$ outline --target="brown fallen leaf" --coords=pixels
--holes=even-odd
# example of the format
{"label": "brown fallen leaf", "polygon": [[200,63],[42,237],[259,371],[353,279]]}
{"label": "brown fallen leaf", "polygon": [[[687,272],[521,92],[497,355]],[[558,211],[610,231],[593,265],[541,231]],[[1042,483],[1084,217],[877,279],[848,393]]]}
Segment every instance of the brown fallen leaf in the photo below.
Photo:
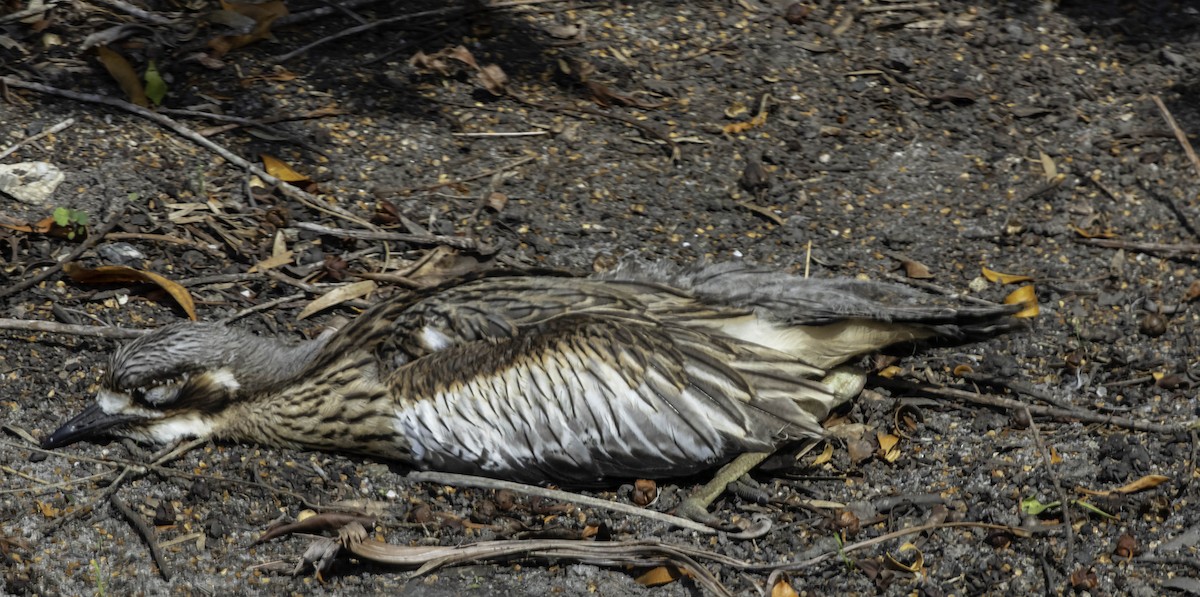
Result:
{"label": "brown fallen leaf", "polygon": [[155,284],[172,296],[192,321],[197,321],[194,301],[187,289],[175,282],[155,273],[124,266],[108,265],[89,269],[74,263],[68,263],[62,268],[72,280],[82,284],[149,283]]}
{"label": "brown fallen leaf", "polygon": [[927,266],[920,262],[910,259],[903,259],[901,264],[905,271],[906,276],[911,279],[931,279],[934,277]]}
{"label": "brown fallen leaf", "polygon": [[288,14],[288,10],[283,0],[271,0],[259,3],[237,3],[221,0],[221,8],[249,17],[254,20],[256,24],[253,30],[249,34],[220,36],[208,41],[208,47],[213,50],[213,57],[219,59],[230,51],[260,40],[272,38],[270,28],[274,21]]}
{"label": "brown fallen leaf", "polygon": [[1132,482],[1118,488],[1106,490],[1093,490],[1080,487],[1078,490],[1084,494],[1096,496],[1107,496],[1115,494],[1130,494],[1156,487],[1170,480],[1170,477],[1152,474],[1144,476]]}
{"label": "brown fallen leaf", "polygon": [[774,585],[772,588],[770,597],[799,597],[799,594],[791,584],[787,578],[781,577]]}
{"label": "brown fallen leaf", "polygon": [[98,46],[97,51],[99,59],[107,71],[118,83],[122,90],[132,103],[142,107],[150,107],[150,102],[146,94],[140,77],[126,58],[107,46]]}
{"label": "brown fallen leaf", "polygon": [[365,296],[377,288],[377,284],[371,280],[365,280],[338,287],[314,300],[305,307],[296,319],[301,320],[332,306]]}
{"label": "brown fallen leaf", "polygon": [[683,572],[678,568],[674,566],[658,566],[647,571],[635,579],[635,582],[643,586],[652,587],[668,584],[675,581],[684,576]]}

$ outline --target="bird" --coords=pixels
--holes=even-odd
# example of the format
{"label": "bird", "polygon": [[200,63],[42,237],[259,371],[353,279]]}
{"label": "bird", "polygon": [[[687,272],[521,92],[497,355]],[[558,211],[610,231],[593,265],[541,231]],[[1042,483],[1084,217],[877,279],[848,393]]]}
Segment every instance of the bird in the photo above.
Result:
{"label": "bird", "polygon": [[93,404],[44,439],[47,450],[114,435],[158,445],[195,437],[346,453],[402,462],[416,469],[475,474],[521,482],[593,486],[617,479],[676,478],[725,467],[680,508],[687,516],[703,519],[710,504],[726,487],[783,445],[825,437],[820,423],[834,409],[859,395],[866,375],[849,361],[896,343],[971,342],[1021,327],[1016,305],[976,305],[895,284],[844,278],[815,279],[739,262],[679,266],[663,262],[631,262],[605,274],[584,277],[544,271],[494,271],[399,294],[376,303],[340,329],[297,344],[217,323],[185,322],[158,327],[113,352]]}

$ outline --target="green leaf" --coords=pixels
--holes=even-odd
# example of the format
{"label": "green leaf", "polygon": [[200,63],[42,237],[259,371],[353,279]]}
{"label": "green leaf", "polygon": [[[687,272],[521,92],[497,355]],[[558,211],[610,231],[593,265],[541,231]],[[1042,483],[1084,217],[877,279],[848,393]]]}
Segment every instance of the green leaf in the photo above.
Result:
{"label": "green leaf", "polygon": [[1114,519],[1117,517],[1111,514],[1110,514],[1087,502],[1077,500],[1073,503],[1079,507],[1105,518],[1110,519]]}
{"label": "green leaf", "polygon": [[157,106],[161,104],[167,93],[168,86],[166,82],[162,77],[158,70],[154,60],[150,60],[146,69],[144,76],[146,96]]}
{"label": "green leaf", "polygon": [[1049,509],[1058,507],[1062,503],[1057,501],[1046,504],[1041,503],[1037,498],[1031,497],[1022,500],[1020,506],[1021,511],[1026,515],[1037,516]]}
{"label": "green leaf", "polygon": [[87,213],[82,211],[76,211],[72,210],[72,219],[77,225],[81,226],[85,226],[89,224],[89,219]]}
{"label": "green leaf", "polygon": [[63,207],[59,207],[54,210],[52,214],[55,224],[61,227],[67,226],[70,222],[70,210]]}

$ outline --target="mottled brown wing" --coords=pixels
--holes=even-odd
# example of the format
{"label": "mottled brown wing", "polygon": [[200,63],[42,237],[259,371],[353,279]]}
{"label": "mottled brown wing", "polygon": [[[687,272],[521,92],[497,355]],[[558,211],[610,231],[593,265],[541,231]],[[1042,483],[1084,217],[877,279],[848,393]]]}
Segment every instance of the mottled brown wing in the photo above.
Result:
{"label": "mottled brown wing", "polygon": [[396,369],[386,380],[397,397],[397,425],[413,443],[413,458],[423,467],[490,474],[533,481],[547,478],[588,483],[606,477],[682,475],[702,470],[747,451],[769,451],[788,439],[820,435],[819,421],[838,400],[819,379],[823,372],[781,353],[623,311],[593,309],[585,313],[567,313],[521,329],[516,335],[462,344],[431,353]]}

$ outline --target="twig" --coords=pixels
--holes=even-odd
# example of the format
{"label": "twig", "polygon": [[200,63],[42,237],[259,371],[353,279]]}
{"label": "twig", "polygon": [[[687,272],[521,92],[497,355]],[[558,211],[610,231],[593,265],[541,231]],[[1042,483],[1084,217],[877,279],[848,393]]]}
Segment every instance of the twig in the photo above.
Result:
{"label": "twig", "polygon": [[1179,425],[1156,424],[1129,418],[1102,414],[1084,410],[1059,408],[1036,405],[1028,405],[1020,401],[991,395],[969,392],[953,388],[920,385],[902,380],[884,378],[872,375],[869,383],[933,396],[963,400],[971,403],[1017,411],[1027,409],[1033,414],[1044,416],[1059,420],[1104,424],[1126,429],[1164,434],[1174,434],[1187,431],[1196,425],[1195,421]]}
{"label": "twig", "polygon": [[336,40],[355,35],[380,27],[419,19],[427,17],[443,17],[456,16],[466,13],[467,9],[456,6],[405,14],[351,27],[312,42],[285,54],[275,57],[271,61],[277,63],[285,62],[314,48]]}
{"label": "twig", "polygon": [[90,231],[85,240],[78,246],[64,259],[57,262],[39,274],[31,278],[0,291],[0,298],[5,298],[31,287],[59,272],[65,264],[73,262],[84,252],[96,245],[103,237],[115,228],[126,211],[128,203],[122,201],[106,223],[94,232]]}
{"label": "twig", "polygon": [[59,132],[73,125],[75,122],[74,118],[68,118],[39,133],[19,141],[4,150],[0,151],[0,159],[6,157],[24,145],[31,143],[42,138]]}
{"label": "twig", "polygon": [[1187,156],[1197,173],[1200,174],[1200,157],[1198,157],[1188,139],[1187,135],[1179,126],[1171,113],[1162,100],[1157,94],[1153,94],[1151,97],[1162,115],[1166,123],[1171,129],[1184,150]]}
{"label": "twig", "polygon": [[[279,19],[274,22],[274,27],[276,28],[288,26],[306,22],[329,16],[340,11],[336,8],[330,6],[326,6],[299,13],[290,14]],[[383,1],[384,0],[342,0],[337,3],[341,7],[352,10],[360,7],[365,6]]]}
{"label": "twig", "polygon": [[1074,238],[1075,242],[1083,244],[1107,248],[1125,249],[1148,253],[1187,254],[1200,254],[1200,243],[1165,244],[1159,243],[1145,243],[1116,239]]}
{"label": "twig", "polygon": [[304,293],[295,293],[246,308],[220,320],[219,323],[226,324],[253,313],[270,309],[290,301],[301,299],[308,295]]}
{"label": "twig", "polygon": [[0,318],[0,329],[7,330],[32,331],[77,336],[100,337],[114,339],[131,339],[140,337],[148,331],[106,326],[97,326],[66,324],[49,321],[11,319],[7,318]]}
{"label": "twig", "polygon": [[159,547],[155,531],[147,523],[144,518],[126,504],[115,494],[110,496],[110,502],[135,528],[149,547],[151,555],[157,566],[164,581],[171,582],[171,573],[167,566]]}
{"label": "twig", "polygon": [[331,236],[368,240],[407,242],[417,244],[440,245],[487,254],[491,249],[470,238],[438,235],[424,235],[389,232],[382,232],[340,229],[325,226],[313,223],[297,222],[294,227]]}
{"label": "twig", "polygon": [[[539,156],[527,156],[497,167],[476,173],[466,177],[427,185],[423,186],[399,189],[391,192],[402,193],[409,193],[419,191],[427,191],[443,187],[457,185],[463,183],[485,178],[491,177],[500,172],[512,169],[534,160]],[[410,229],[413,227],[411,223],[405,222]]]}
{"label": "twig", "polygon": [[418,482],[429,482],[447,485],[472,487],[486,489],[506,489],[515,492],[568,502],[577,503],[596,508],[605,509],[629,515],[638,516],[705,534],[717,533],[716,529],[691,520],[630,505],[566,492],[506,481],[461,474],[429,471],[414,471],[407,475],[407,479]]}
{"label": "twig", "polygon": [[1037,448],[1042,459],[1046,472],[1057,492],[1059,501],[1062,505],[1063,525],[1066,535],[1066,557],[1064,561],[1068,563],[1074,563],[1074,538],[1070,508],[1073,503],[1061,485],[1059,475],[1054,471],[1051,456],[1041,437],[1039,429],[1027,406],[1024,412]]}

